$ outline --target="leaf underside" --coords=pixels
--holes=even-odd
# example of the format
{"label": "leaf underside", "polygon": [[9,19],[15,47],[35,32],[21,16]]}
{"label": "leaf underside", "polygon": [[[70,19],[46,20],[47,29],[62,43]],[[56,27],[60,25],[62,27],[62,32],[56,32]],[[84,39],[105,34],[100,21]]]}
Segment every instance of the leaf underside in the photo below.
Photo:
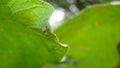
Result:
{"label": "leaf underside", "polygon": [[43,27],[48,25],[48,21],[49,17],[53,10],[53,8],[48,3],[44,2],[41,0],[4,0],[0,0],[0,68],[41,68],[44,64],[53,63],[59,62],[65,54],[67,50],[68,49],[62,46],[61,45],[56,37],[51,31],[47,31],[47,34],[45,34],[42,30]]}

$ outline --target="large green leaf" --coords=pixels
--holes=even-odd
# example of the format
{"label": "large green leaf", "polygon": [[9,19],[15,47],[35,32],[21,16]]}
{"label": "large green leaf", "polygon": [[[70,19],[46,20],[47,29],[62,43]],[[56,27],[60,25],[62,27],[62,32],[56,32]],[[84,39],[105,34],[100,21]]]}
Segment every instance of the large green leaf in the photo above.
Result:
{"label": "large green leaf", "polygon": [[[38,1],[40,0],[0,0],[0,68],[40,68],[45,64],[56,62],[58,62],[62,59],[65,54],[67,50],[68,49],[62,46],[61,45],[59,41],[56,37],[55,34],[50,31],[51,30],[47,28],[48,22],[49,17],[53,10],[53,9],[48,3],[41,1],[43,0]],[[44,29],[44,32],[41,30]]]}
{"label": "large green leaf", "polygon": [[[71,19],[66,22],[56,30],[56,32],[61,41],[65,43],[70,45],[70,50],[68,54],[68,58],[73,59],[74,59],[74,63],[72,60],[73,65],[75,62],[75,65],[73,66],[78,66],[74,68],[114,68],[118,65],[119,57],[117,50],[117,46],[120,41],[120,5],[114,5],[106,4],[108,5],[104,5],[89,7],[87,8],[78,15],[75,17]],[[65,68],[67,68],[66,66]]]}

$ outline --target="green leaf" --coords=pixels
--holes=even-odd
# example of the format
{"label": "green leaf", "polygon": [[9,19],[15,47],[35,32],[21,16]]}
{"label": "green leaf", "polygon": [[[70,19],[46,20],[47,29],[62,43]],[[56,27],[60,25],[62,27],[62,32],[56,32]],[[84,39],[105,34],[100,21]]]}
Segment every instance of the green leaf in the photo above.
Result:
{"label": "green leaf", "polygon": [[120,43],[120,5],[114,5],[108,4],[106,5],[102,5],[90,7],[87,8],[78,15],[75,17],[71,19],[66,22],[56,30],[56,32],[61,41],[67,44],[69,44],[71,49],[70,50],[68,54],[68,58],[73,58],[76,64],[77,65],[72,64],[75,66],[79,66],[76,68],[116,68],[117,64],[118,65],[119,60],[118,56],[119,57],[117,49],[118,43]]}
{"label": "green leaf", "polygon": [[[48,20],[50,15],[53,11],[53,10],[52,6],[45,2],[37,0],[19,0],[21,1],[17,0],[10,0],[6,1],[1,0],[0,3],[2,3],[4,4],[1,4],[0,9],[2,9],[1,13],[1,17],[0,18],[2,19],[6,19],[10,18],[10,20],[13,20],[17,22],[20,22],[26,25],[31,27],[32,25],[32,27],[41,28],[41,27],[46,25],[48,24]],[[5,2],[5,4],[3,3]]]}
{"label": "green leaf", "polygon": [[63,57],[65,54],[67,50],[67,48],[63,47],[55,35],[55,34],[50,31],[50,29],[46,28],[48,29],[44,32],[41,30],[44,28],[48,25],[48,21],[49,17],[53,10],[52,6],[51,6],[47,3],[42,1],[42,0],[4,0],[0,0],[0,68],[41,68],[44,64],[53,63],[59,62]]}

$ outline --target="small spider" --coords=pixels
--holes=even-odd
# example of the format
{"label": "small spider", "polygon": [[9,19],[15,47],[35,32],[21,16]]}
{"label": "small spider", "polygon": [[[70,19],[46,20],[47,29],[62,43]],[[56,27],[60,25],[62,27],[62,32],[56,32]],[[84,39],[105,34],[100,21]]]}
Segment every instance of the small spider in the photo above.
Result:
{"label": "small spider", "polygon": [[46,36],[47,34],[47,33],[49,30],[48,26],[44,26],[42,29],[42,30],[45,34]]}

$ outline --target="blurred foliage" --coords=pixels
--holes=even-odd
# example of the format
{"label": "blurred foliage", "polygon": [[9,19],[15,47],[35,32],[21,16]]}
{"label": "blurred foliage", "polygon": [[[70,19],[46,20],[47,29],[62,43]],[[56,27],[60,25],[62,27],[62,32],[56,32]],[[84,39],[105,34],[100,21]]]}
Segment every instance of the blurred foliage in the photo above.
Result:
{"label": "blurred foliage", "polygon": [[120,1],[120,0],[44,0],[50,3],[54,6],[57,7],[61,7],[65,9],[66,10],[68,10],[71,5],[76,5],[78,9],[83,9],[88,5],[99,4],[113,1]]}
{"label": "blurred foliage", "polygon": [[102,4],[107,2],[116,1],[120,1],[120,0],[44,0],[52,4],[56,9],[59,8],[63,8],[66,12],[66,17],[68,17],[69,19],[69,17],[74,15],[80,11],[81,10],[90,5],[98,4]]}
{"label": "blurred foliage", "polygon": [[[57,68],[115,68],[118,66],[119,62],[120,44],[119,46],[120,38],[120,5],[114,5],[106,4],[108,5],[95,6],[87,8],[80,14],[67,21],[55,31],[58,36],[62,42],[66,43],[66,44],[70,45],[70,50],[67,56],[65,65],[62,66],[64,67],[54,67]],[[119,54],[118,52],[119,50]]]}

